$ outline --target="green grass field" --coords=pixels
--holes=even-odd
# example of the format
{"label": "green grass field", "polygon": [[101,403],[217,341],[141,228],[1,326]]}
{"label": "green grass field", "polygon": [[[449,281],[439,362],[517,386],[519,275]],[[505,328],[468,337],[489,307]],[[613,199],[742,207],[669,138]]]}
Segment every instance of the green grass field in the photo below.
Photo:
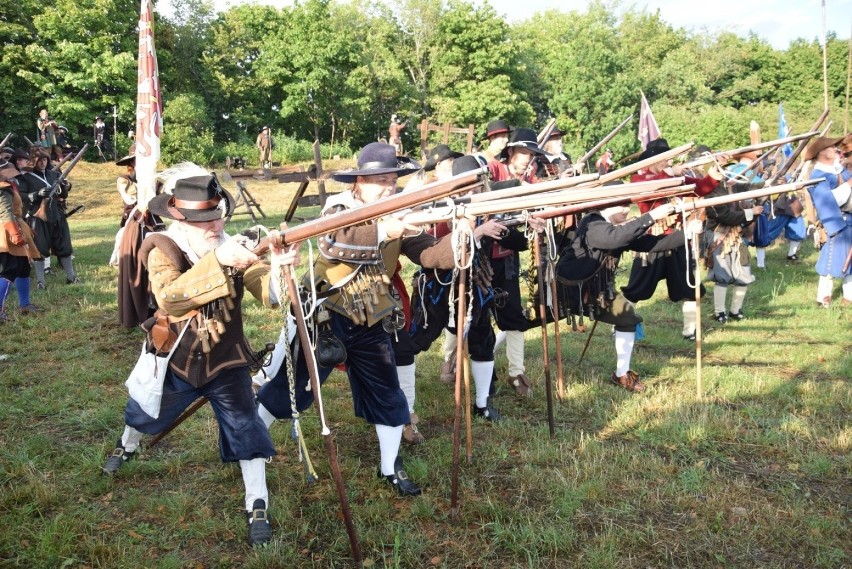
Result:
{"label": "green grass field", "polygon": [[[664,286],[638,310],[646,319],[646,339],[637,343],[632,365],[649,385],[645,394],[633,395],[606,384],[615,362],[609,327],[599,326],[583,364],[576,364],[587,335],[561,329],[567,396],[555,404],[556,435],[549,438],[539,329],[527,333],[527,371],[535,385],[535,398],[519,400],[503,381],[493,402],[507,420],[497,425],[473,421],[473,463],[461,462],[459,517],[450,518],[453,393],[438,380],[439,345],[418,360],[418,410],[426,444],[402,449],[410,476],[425,488],[420,499],[400,499],[374,475],[379,455],[373,427],[354,417],[345,376],[335,371],[323,393],[366,566],[411,568],[620,567],[849,567],[852,563],[852,423],[852,308],[818,309],[814,300],[816,251],[806,242],[801,266],[786,266],[784,243],[768,251],[768,270],[760,273],[746,300],[747,320],[722,327],[713,322],[710,297],[702,304],[704,398],[696,398],[694,346],[681,339],[680,306],[666,301]],[[302,423],[320,480],[307,483],[286,423],[277,423],[272,431],[279,453],[267,468],[274,533],[272,546],[254,551],[246,547],[240,469],[219,463],[215,419],[207,406],[111,480],[98,472],[121,430],[126,392],[123,384],[139,353],[142,333],[118,327],[115,300],[117,271],[107,265],[121,208],[113,183],[118,167],[82,163],[74,175],[70,206],[85,202],[87,209],[70,220],[81,286],[67,286],[63,275],[48,277],[47,291],[33,291],[33,302],[47,310],[33,317],[18,316],[14,292],[9,299],[10,321],[0,328],[2,390],[0,394],[0,567],[175,567],[349,567],[352,559],[314,410],[307,412]],[[282,217],[296,186],[266,182],[248,182],[274,227]],[[278,338],[282,314],[247,302],[248,335],[256,347]],[[243,215],[228,230],[249,226]],[[505,355],[497,359],[498,374],[505,370]]]}

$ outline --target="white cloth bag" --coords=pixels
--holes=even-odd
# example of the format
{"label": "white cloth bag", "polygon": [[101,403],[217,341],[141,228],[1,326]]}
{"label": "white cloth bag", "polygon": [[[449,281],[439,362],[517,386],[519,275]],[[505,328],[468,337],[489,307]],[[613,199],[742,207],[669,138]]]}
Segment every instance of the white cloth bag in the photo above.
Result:
{"label": "white cloth bag", "polygon": [[147,341],[143,342],[142,350],[139,358],[125,384],[132,399],[137,402],[144,412],[154,419],[159,418],[165,375],[168,368],[168,363],[189,325],[190,319],[184,327],[167,356],[161,357],[148,352]]}

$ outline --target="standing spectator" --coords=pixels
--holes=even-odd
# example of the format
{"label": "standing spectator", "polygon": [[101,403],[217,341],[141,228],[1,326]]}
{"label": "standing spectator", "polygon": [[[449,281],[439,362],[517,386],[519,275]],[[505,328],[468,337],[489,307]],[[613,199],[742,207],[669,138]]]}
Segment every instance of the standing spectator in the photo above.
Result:
{"label": "standing spectator", "polygon": [[396,150],[396,155],[399,156],[403,155],[402,134],[407,125],[407,122],[402,122],[400,118],[398,118],[396,114],[392,114],[391,119],[388,131],[389,131],[389,142]]}
{"label": "standing spectator", "polygon": [[274,147],[274,142],[272,138],[270,129],[268,126],[264,126],[258,135],[256,141],[256,146],[259,151],[259,163],[261,168],[269,168],[271,165],[272,151]]}
{"label": "standing spectator", "polygon": [[108,137],[106,126],[101,116],[97,116],[93,129],[94,140],[98,153],[98,157],[106,163],[107,159],[104,152],[112,152],[112,146]]}
{"label": "standing spectator", "polygon": [[58,125],[48,114],[47,109],[42,109],[36,122],[39,134],[39,139],[40,145],[48,150],[54,160],[62,160],[62,150],[58,143],[57,136]]}

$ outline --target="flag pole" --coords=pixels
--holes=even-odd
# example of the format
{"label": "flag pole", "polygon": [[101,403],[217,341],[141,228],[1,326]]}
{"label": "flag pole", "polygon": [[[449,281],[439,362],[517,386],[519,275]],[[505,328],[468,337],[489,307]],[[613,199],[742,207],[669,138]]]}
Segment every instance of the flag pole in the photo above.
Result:
{"label": "flag pole", "polygon": [[823,65],[824,100],[824,110],[828,110],[829,106],[828,89],[827,64],[827,45],[826,22],[826,7],[825,0],[822,0],[822,21]]}
{"label": "flag pole", "polygon": [[159,79],[157,58],[154,41],[154,31],[153,10],[151,0],[142,0],[139,24],[139,43],[137,77],[137,96],[135,138],[136,157],[135,164],[137,183],[137,206],[140,211],[146,211],[148,202],[156,193],[156,177],[160,154],[160,140],[163,128],[161,87]]}
{"label": "flag pole", "polygon": [[847,68],[847,80],[845,100],[844,121],[844,133],[849,133],[849,110],[850,88],[850,82],[852,79],[852,34],[850,34],[848,51]]}

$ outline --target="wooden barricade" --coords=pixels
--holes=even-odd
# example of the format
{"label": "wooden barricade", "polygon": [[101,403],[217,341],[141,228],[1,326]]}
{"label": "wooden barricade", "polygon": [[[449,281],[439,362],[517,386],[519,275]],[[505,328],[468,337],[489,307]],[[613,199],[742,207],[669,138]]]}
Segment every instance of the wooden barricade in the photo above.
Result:
{"label": "wooden barricade", "polygon": [[466,153],[469,154],[472,152],[474,136],[474,125],[470,124],[465,128],[452,127],[449,122],[443,125],[431,124],[427,119],[423,119],[420,124],[420,135],[421,139],[420,146],[420,158],[424,160],[427,150],[427,145],[428,133],[433,131],[442,133],[442,144],[448,144],[450,134],[467,134],[466,145]]}

